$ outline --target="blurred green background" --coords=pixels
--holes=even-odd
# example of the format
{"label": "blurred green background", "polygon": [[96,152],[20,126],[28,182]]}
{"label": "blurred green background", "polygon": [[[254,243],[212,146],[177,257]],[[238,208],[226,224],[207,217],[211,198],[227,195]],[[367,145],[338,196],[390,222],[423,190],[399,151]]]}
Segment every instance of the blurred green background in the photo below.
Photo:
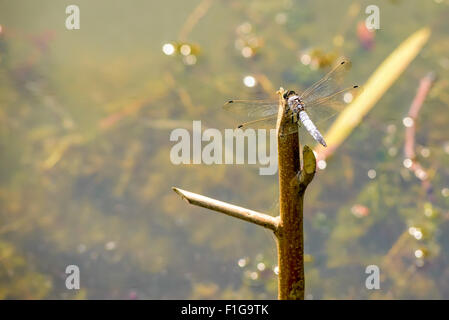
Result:
{"label": "blurred green background", "polygon": [[[275,215],[277,208],[277,176],[260,176],[255,165],[172,165],[169,154],[174,143],[169,141],[170,131],[181,126],[191,130],[192,120],[202,120],[203,127],[232,128],[239,122],[219,109],[228,98],[271,98],[279,87],[301,90],[320,78],[341,54],[353,60],[350,80],[362,84],[397,46],[418,29],[429,26],[433,33],[421,52],[358,127],[327,162],[327,169],[318,172],[305,197],[306,298],[310,299],[449,299],[449,94],[449,36],[447,0],[376,1],[380,9],[380,30],[371,33],[364,29],[365,8],[375,1],[267,1],[208,0],[182,1],[14,1],[0,0],[0,299],[273,299],[277,297],[276,252],[273,235],[259,227],[188,205],[170,190],[174,186]],[[404,164],[404,121],[421,79],[431,70],[438,76],[421,109],[416,135],[416,157],[429,176],[427,188]],[[365,289],[365,268],[372,263],[381,267],[381,290]],[[81,29],[69,31],[65,27],[65,8],[73,3],[80,7]],[[80,267],[81,290],[67,290],[65,268],[73,264]],[[257,85],[249,88],[242,83],[245,76],[253,76]]]}

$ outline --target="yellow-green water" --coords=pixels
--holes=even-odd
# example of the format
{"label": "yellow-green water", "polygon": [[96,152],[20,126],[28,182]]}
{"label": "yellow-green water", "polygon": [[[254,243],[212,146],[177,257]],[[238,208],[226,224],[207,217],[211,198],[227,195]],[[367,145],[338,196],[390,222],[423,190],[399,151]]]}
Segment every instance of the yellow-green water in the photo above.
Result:
{"label": "yellow-green water", "polygon": [[[170,132],[177,127],[191,128],[192,120],[201,120],[205,128],[233,128],[239,122],[219,108],[229,98],[268,98],[279,87],[301,90],[320,78],[337,56],[345,55],[354,62],[349,78],[362,85],[380,64],[400,43],[421,27],[430,27],[433,33],[424,48],[358,127],[327,162],[327,170],[319,171],[308,190],[305,203],[306,297],[316,299],[449,298],[449,178],[448,97],[449,53],[448,1],[382,1],[380,5],[380,30],[376,31],[371,50],[363,47],[356,29],[366,18],[365,9],[373,1],[75,1],[0,1],[0,299],[138,298],[142,299],[211,298],[247,299],[276,298],[276,244],[268,231],[184,203],[171,190],[171,185],[261,211],[276,214],[277,176],[258,176],[258,165],[173,165],[170,161]],[[429,175],[433,192],[426,194],[420,180],[404,166],[404,120],[421,79],[431,70],[438,76],[421,110],[416,135],[418,159]],[[381,290],[365,289],[365,267],[374,264],[381,268]],[[80,266],[81,290],[68,290],[65,285],[67,265]],[[80,9],[80,30],[66,30],[66,5],[77,4]],[[167,43],[190,45],[193,57],[164,54],[162,47]],[[258,81],[255,87],[246,87],[242,80],[251,75]],[[304,64],[304,56],[316,59],[317,69]]]}

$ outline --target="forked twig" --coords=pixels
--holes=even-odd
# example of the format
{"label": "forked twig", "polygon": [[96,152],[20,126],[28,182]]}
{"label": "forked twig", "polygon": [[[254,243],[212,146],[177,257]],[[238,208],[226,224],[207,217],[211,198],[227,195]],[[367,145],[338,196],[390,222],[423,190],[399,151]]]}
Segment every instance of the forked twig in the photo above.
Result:
{"label": "forked twig", "polygon": [[285,112],[286,102],[283,96],[285,92],[282,88],[277,92],[280,96],[278,118],[276,129],[278,134],[279,193],[280,214],[276,217],[230,204],[177,188],[171,188],[189,203],[228,215],[263,227],[272,230],[277,237],[278,259],[279,274],[278,279],[278,297],[282,300],[304,300],[305,283],[304,274],[304,246],[303,223],[303,204],[305,190],[314,177],[316,169],[316,160],[313,151],[306,145],[303,149],[303,167],[300,171],[300,158],[298,133],[283,135],[281,129],[286,122],[290,121]]}

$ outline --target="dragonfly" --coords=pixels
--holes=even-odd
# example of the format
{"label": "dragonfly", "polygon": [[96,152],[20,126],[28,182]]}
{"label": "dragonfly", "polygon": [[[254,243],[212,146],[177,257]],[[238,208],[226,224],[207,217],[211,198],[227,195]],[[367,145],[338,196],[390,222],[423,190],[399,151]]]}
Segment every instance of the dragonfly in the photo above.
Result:
{"label": "dragonfly", "polygon": [[[322,78],[301,93],[299,94],[292,90],[288,90],[283,97],[287,102],[285,110],[287,116],[291,117],[291,122],[283,128],[282,134],[292,134],[304,128],[313,139],[325,147],[327,146],[323,136],[316,126],[320,123],[330,119],[340,112],[354,98],[361,93],[361,87],[357,85],[352,85],[344,88],[342,84],[347,72],[351,67],[351,62],[346,58],[343,57],[338,59],[337,64]],[[225,110],[252,118],[257,119],[240,124],[238,127],[243,129],[252,128],[260,128],[273,127],[277,119],[279,104],[277,100],[229,100],[223,107]]]}

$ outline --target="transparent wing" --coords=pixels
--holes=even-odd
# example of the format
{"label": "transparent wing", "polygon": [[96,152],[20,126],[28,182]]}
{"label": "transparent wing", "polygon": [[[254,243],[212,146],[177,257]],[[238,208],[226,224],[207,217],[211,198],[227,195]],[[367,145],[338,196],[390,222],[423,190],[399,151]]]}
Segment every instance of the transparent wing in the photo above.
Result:
{"label": "transparent wing", "polygon": [[[308,132],[302,124],[303,123],[298,123],[299,131],[298,133],[299,139],[301,146],[307,145],[312,148],[318,145],[320,145],[320,143],[314,139],[312,135]],[[320,121],[320,123],[315,123],[316,126],[319,131],[322,135],[325,140],[325,136],[327,127],[330,122],[332,122],[328,118],[327,121]]]}
{"label": "transparent wing", "polygon": [[[292,134],[298,132],[298,136],[301,147],[305,145],[312,147],[319,143],[315,140],[305,128],[299,120],[297,123],[290,125],[290,124],[286,126],[282,129],[282,133],[283,135],[287,135]],[[320,131],[322,134],[324,133]]]}
{"label": "transparent wing", "polygon": [[340,90],[343,82],[344,77],[347,72],[351,67],[351,62],[347,58],[341,57],[338,61],[335,67],[322,78],[310,87],[303,92],[300,97],[305,104],[311,103],[313,101],[317,99],[331,95],[336,92]]}
{"label": "transparent wing", "polygon": [[252,117],[256,118],[261,117],[267,117],[278,113],[278,102],[275,100],[229,100],[222,108],[228,111],[248,117]]}
{"label": "transparent wing", "polygon": [[362,88],[358,86],[353,86],[337,91],[330,95],[316,99],[310,102],[305,104],[305,109],[312,121],[316,124],[324,122],[328,120],[333,117],[340,112],[354,99],[362,92]]}
{"label": "transparent wing", "polygon": [[250,129],[248,128],[257,129],[267,129],[274,128],[276,124],[277,116],[277,114],[268,117],[255,120],[243,123],[238,126],[238,128],[240,128],[243,130]]}

